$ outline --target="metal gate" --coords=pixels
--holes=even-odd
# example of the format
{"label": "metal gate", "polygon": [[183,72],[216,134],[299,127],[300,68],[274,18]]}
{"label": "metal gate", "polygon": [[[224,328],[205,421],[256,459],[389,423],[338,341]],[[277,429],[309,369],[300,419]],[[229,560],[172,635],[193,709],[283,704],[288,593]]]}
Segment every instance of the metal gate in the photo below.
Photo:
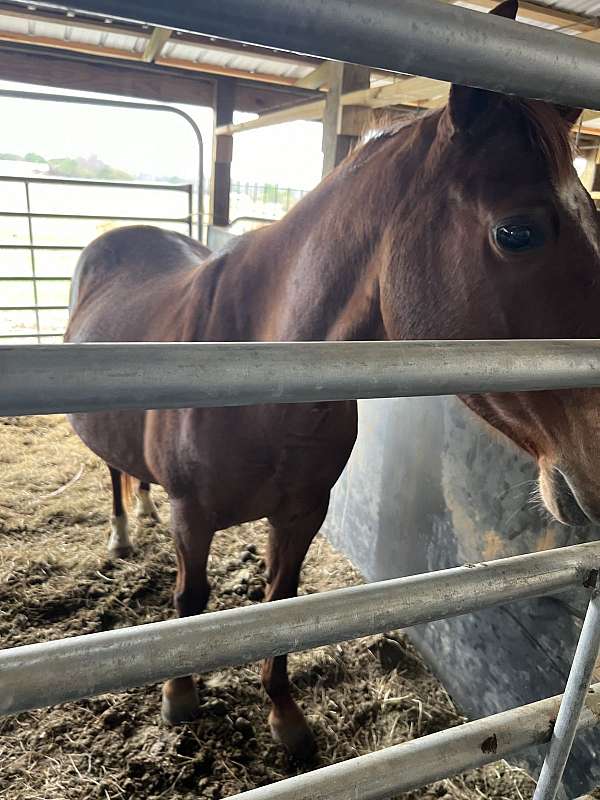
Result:
{"label": "metal gate", "polygon": [[[0,256],[3,260],[0,275],[0,341],[37,340],[38,343],[60,341],[67,323],[69,286],[78,255],[86,244],[102,232],[118,225],[141,223],[158,225],[192,235],[192,184],[179,185],[87,180],[43,177],[16,177],[0,176],[0,194],[3,199],[0,211]],[[88,213],[76,213],[73,209],[86,209]],[[144,208],[149,209],[145,215],[139,212]]]}
{"label": "metal gate", "polygon": [[[508,601],[535,597],[577,584],[588,588],[591,598],[564,696],[541,701],[238,795],[248,800],[326,798],[385,798],[500,758],[533,744],[549,743],[535,799],[554,798],[576,729],[596,725],[600,716],[600,685],[588,686],[600,639],[600,600],[596,588],[600,559],[600,542],[591,543],[271,603],[10,649],[0,653],[0,713],[7,714],[187,674],[224,667],[452,616]],[[54,413],[122,408],[162,408],[296,402],[600,386],[600,341],[450,342],[370,342],[255,344],[97,344],[0,348],[0,414]],[[547,99],[571,105],[600,108],[599,55],[595,45],[430,0],[307,0],[299,6],[294,0],[222,0],[194,5],[178,0],[167,4],[124,0],[79,0],[77,8],[324,56]]]}

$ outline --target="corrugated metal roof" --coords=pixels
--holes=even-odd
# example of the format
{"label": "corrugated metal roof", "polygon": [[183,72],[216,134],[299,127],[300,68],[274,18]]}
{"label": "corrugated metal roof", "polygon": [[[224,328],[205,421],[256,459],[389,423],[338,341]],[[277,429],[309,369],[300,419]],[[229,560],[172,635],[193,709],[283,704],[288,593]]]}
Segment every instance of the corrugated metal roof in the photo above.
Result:
{"label": "corrugated metal roof", "polygon": [[[0,38],[32,43],[71,47],[79,45],[101,55],[104,48],[108,55],[141,58],[152,31],[150,26],[123,25],[109,21],[91,20],[70,14],[54,18],[36,13],[35,8],[28,13],[21,6],[13,12],[4,8],[0,14]],[[179,62],[189,62],[191,68],[195,65],[210,65],[217,68],[239,70],[252,75],[270,76],[288,79],[292,82],[309,74],[316,65],[310,61],[297,59],[292,55],[267,51],[263,53],[249,51],[217,42],[213,44],[204,38],[197,41],[190,35],[182,36],[176,32],[161,48],[160,59],[173,59]]]}
{"label": "corrugated metal roof", "polygon": [[106,30],[78,27],[67,19],[63,22],[42,22],[37,20],[1,15],[0,20],[0,30],[35,37],[47,38],[121,50],[136,53],[142,53],[146,43],[146,37],[111,32],[109,25]]}
{"label": "corrugated metal roof", "polygon": [[[50,12],[34,6],[10,5],[0,0],[0,39],[76,49],[102,55],[104,49],[107,56],[141,59],[152,31],[152,26],[98,19],[72,12]],[[266,49],[225,43],[210,38],[175,32],[163,46],[158,57],[163,64],[171,62],[173,66],[211,70],[211,65],[218,75],[230,70],[268,80],[271,75],[278,82],[291,83],[309,74],[319,61]],[[574,35],[587,31],[600,24],[600,0],[532,0],[522,3],[518,19],[529,24]],[[489,0],[445,0],[474,10],[487,11],[492,4]],[[543,16],[544,7],[551,13],[547,19]],[[574,17],[562,16],[556,12],[566,12]]]}
{"label": "corrugated metal roof", "polygon": [[180,42],[176,38],[167,42],[161,53],[161,57],[178,59],[203,64],[209,64],[222,67],[242,70],[252,73],[268,74],[297,79],[305,76],[313,70],[311,66],[282,58],[264,59],[259,56],[241,51],[213,46],[209,48],[193,44],[188,41]]}
{"label": "corrugated metal roof", "polygon": [[550,8],[554,8],[558,10],[572,13],[596,19],[600,17],[600,2],[597,0],[539,0],[537,4]]}
{"label": "corrugated metal roof", "polygon": [[[585,0],[537,0],[535,5],[540,7],[539,11],[543,12],[544,8],[557,10],[573,14],[577,13],[580,16],[590,16],[590,25],[595,24],[596,20],[592,15],[577,11],[570,5],[595,6],[598,10],[600,15],[600,0],[596,0],[592,2]],[[543,20],[538,16],[532,18],[530,10],[522,5],[516,20],[539,27],[551,30],[555,30],[560,27],[561,32],[568,34],[573,33],[577,33],[577,27],[575,23],[572,30],[569,29],[569,24],[565,20],[562,25],[550,20]],[[488,8],[483,6],[475,0],[455,0],[454,4],[477,11],[487,12]]]}

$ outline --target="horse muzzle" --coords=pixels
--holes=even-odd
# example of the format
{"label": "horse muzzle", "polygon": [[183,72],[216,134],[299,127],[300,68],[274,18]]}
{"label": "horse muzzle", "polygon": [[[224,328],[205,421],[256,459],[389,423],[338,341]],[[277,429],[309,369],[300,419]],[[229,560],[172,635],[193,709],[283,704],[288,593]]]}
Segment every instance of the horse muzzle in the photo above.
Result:
{"label": "horse muzzle", "polygon": [[600,492],[589,490],[566,469],[553,465],[540,465],[540,473],[539,484],[541,497],[547,509],[560,523],[571,526],[583,526],[591,523],[600,524]]}

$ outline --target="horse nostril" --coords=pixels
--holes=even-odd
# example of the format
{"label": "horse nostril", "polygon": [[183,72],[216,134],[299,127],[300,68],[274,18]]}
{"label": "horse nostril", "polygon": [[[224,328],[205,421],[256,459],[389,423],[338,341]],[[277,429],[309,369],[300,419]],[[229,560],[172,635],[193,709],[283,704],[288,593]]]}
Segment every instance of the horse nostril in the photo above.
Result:
{"label": "horse nostril", "polygon": [[570,486],[566,477],[559,469],[555,467],[552,472],[552,478],[554,498],[562,519],[566,520],[569,525],[580,526],[587,525],[590,520],[580,506],[574,493]]}

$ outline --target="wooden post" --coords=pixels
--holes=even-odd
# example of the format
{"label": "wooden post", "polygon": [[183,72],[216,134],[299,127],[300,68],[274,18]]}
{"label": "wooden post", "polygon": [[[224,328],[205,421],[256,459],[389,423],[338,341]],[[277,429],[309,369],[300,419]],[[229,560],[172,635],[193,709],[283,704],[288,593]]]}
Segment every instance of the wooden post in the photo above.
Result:
{"label": "wooden post", "polygon": [[593,148],[585,151],[586,163],[587,161],[586,167],[581,176],[581,180],[586,189],[590,192],[596,190],[597,176],[599,172],[598,166],[600,162],[600,150],[597,146]]}
{"label": "wooden post", "polygon": [[[229,203],[230,203],[231,165],[233,149],[233,135],[215,135],[213,137],[213,167],[211,181],[210,214],[212,224],[220,226],[227,226],[230,220]],[[236,83],[234,78],[224,78],[216,80],[213,109],[214,113],[214,129],[233,122]]]}
{"label": "wooden post", "polygon": [[340,101],[341,95],[357,90],[368,89],[370,82],[370,68],[338,62],[331,62],[329,76],[329,90],[327,94],[323,124],[323,175],[327,174],[347,155],[362,133],[369,111],[363,107],[347,105],[342,106]]}

